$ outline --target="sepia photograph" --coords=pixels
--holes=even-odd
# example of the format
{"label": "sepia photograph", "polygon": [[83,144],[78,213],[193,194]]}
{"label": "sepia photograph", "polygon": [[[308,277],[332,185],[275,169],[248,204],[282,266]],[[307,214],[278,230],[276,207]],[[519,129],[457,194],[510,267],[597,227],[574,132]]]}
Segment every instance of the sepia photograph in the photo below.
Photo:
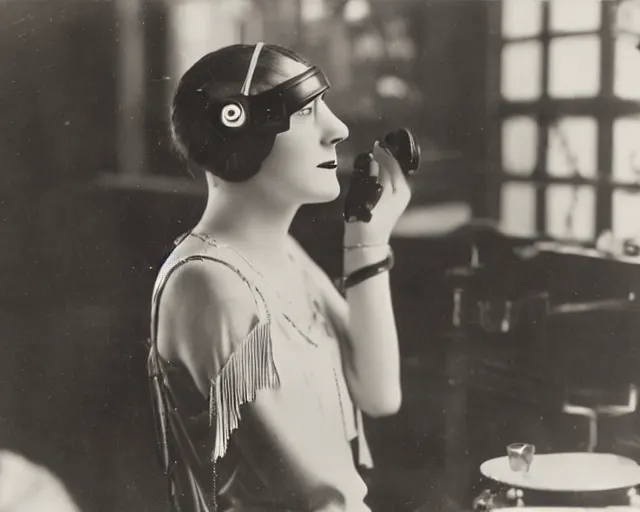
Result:
{"label": "sepia photograph", "polygon": [[640,231],[640,0],[0,0],[0,512],[516,512],[640,511]]}

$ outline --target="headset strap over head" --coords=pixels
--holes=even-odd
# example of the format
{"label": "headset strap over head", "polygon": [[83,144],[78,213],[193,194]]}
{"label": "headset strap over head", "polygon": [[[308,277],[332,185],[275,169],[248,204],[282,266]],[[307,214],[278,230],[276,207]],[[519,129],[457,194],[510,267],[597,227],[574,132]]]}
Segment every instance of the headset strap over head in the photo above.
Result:
{"label": "headset strap over head", "polygon": [[249,132],[278,134],[287,131],[290,126],[290,116],[299,110],[329,89],[330,85],[327,79],[321,70],[315,66],[267,91],[254,95],[249,95],[252,81],[264,43],[258,43],[254,50],[240,95],[226,98],[219,111],[217,122],[223,133],[238,134]]}

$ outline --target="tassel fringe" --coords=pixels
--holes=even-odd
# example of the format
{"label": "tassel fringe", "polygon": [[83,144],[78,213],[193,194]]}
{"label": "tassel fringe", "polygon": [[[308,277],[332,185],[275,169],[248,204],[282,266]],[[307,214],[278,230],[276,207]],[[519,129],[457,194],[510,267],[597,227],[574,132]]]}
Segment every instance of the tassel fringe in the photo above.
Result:
{"label": "tassel fringe", "polygon": [[257,324],[254,330],[250,333],[239,348],[233,353],[216,378],[211,383],[209,398],[209,423],[212,427],[215,418],[216,425],[215,440],[212,457],[214,462],[223,457],[226,452],[230,435],[239,427],[241,405],[255,400],[256,392],[262,389],[277,388],[280,384],[280,379],[274,361],[272,350],[271,327],[269,322]]}

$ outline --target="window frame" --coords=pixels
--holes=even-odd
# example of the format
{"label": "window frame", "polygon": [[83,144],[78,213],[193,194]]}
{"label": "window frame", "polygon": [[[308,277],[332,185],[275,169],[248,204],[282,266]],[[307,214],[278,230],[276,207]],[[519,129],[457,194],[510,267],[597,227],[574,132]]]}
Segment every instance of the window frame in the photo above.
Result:
{"label": "window frame", "polygon": [[[487,205],[485,209],[489,216],[498,222],[502,221],[501,200],[501,189],[506,182],[522,182],[534,184],[536,191],[536,206],[535,219],[536,237],[548,237],[546,190],[553,185],[567,184],[576,186],[585,185],[593,186],[595,195],[594,241],[600,233],[613,227],[613,197],[616,190],[623,190],[640,193],[640,184],[615,182],[612,176],[614,136],[613,127],[616,119],[640,114],[640,101],[619,98],[614,95],[615,51],[616,35],[613,30],[616,2],[600,2],[601,26],[593,30],[565,31],[550,30],[550,1],[541,1],[541,29],[539,34],[521,37],[504,37],[502,30],[502,14],[503,0],[489,3],[489,52],[488,103],[491,132],[488,138],[488,153]],[[600,89],[597,95],[587,98],[554,98],[549,95],[550,42],[559,38],[598,34],[600,42]],[[596,178],[549,176],[547,166],[547,154],[549,143],[549,128],[555,120],[569,116],[586,116],[594,119],[597,125]],[[513,101],[503,98],[500,86],[502,74],[502,49],[507,44],[525,41],[539,41],[541,45],[541,94],[537,99],[529,101]],[[505,119],[521,115],[535,119],[538,126],[536,161],[532,174],[524,177],[509,173],[502,166],[502,124]]]}

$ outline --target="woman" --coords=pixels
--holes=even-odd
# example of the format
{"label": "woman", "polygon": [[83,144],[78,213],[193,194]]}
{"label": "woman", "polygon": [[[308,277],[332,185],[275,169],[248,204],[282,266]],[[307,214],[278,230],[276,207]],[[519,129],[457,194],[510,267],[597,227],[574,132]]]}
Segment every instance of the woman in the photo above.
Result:
{"label": "woman", "polygon": [[264,511],[366,511],[366,487],[356,467],[370,463],[360,412],[376,417],[396,413],[401,403],[398,344],[389,286],[390,235],[411,194],[397,161],[376,142],[370,170],[385,188],[370,221],[345,223],[344,261],[346,300],[288,232],[295,214],[303,204],[333,201],[340,193],[336,170],[336,146],[348,136],[348,130],[323,101],[329,86],[322,72],[293,52],[282,47],[258,44],[229,46],[204,56],[183,75],[174,97],[171,121],[176,146],[191,168],[205,172],[209,198],[201,219],[191,231],[181,237],[159,273],[153,297],[150,368],[165,469],[170,476],[172,500],[177,510]]}

